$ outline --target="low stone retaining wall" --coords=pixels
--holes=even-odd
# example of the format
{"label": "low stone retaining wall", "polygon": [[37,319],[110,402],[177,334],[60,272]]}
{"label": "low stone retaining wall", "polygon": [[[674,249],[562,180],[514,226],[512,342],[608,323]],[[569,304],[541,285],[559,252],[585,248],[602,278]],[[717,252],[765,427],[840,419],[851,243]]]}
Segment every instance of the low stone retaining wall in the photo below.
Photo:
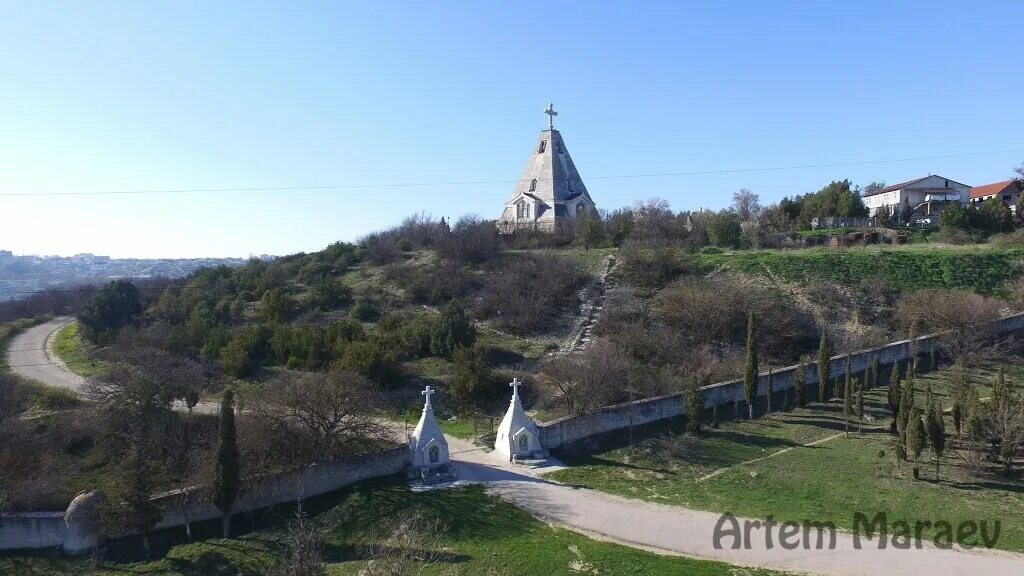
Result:
{"label": "low stone retaining wall", "polygon": [[[539,424],[541,443],[547,450],[559,450],[591,437],[667,419],[681,417],[683,413],[683,394],[677,393],[604,407],[586,415],[567,417]],[[881,367],[891,367],[894,363],[907,361],[911,358],[910,340],[900,340],[881,347],[857,351],[849,355],[852,374],[862,375],[876,357]],[[728,405],[745,400],[742,380],[736,379],[702,387],[705,409],[718,405]],[[1024,326],[1024,312],[998,319],[991,324],[990,333],[995,336],[1021,330]],[[773,372],[772,379],[774,392],[792,389],[792,379],[799,366],[791,366]],[[931,334],[918,337],[916,346],[918,355],[929,355],[942,334]],[[831,357],[830,372],[833,376],[844,375],[848,355],[844,354]],[[806,382],[809,390],[818,386],[817,363],[806,365]],[[766,397],[768,372],[759,374],[758,397]]]}
{"label": "low stone retaining wall", "polygon": [[[409,447],[403,444],[393,448],[356,455],[328,463],[301,468],[259,478],[240,493],[235,512],[245,512],[293,502],[331,492],[360,481],[394,474],[403,471],[409,459]],[[30,513],[0,515],[0,550],[32,549],[58,547],[71,554],[82,553],[94,548],[97,537],[94,518],[66,518],[66,512],[34,512]],[[154,500],[161,502],[165,510],[162,520],[156,525],[157,530],[220,517],[220,511],[212,504],[208,486],[177,490],[154,496]]]}

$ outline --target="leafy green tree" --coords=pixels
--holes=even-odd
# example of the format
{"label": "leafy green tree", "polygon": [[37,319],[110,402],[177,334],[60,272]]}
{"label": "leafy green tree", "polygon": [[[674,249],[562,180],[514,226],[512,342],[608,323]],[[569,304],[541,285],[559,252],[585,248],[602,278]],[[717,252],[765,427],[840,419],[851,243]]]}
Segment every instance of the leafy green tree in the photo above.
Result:
{"label": "leafy green tree", "polygon": [[452,299],[442,310],[434,325],[431,333],[430,350],[435,356],[446,357],[451,357],[457,347],[471,347],[476,340],[476,330],[463,307],[456,301]]}
{"label": "leafy green tree", "polygon": [[796,399],[796,403],[798,407],[804,407],[806,403],[806,364],[805,357],[801,356],[795,372],[793,376],[793,388]]}
{"label": "leafy green tree", "polygon": [[256,365],[244,344],[240,339],[233,339],[226,344],[220,351],[220,360],[222,366],[226,374],[239,378],[243,378],[247,376],[252,372]]}
{"label": "leafy green tree", "polygon": [[587,249],[599,246],[604,242],[605,238],[604,227],[599,215],[587,209],[583,214],[578,217],[575,229],[575,238],[577,243]]}
{"label": "leafy green tree", "polygon": [[706,230],[709,242],[715,246],[725,248],[738,248],[740,245],[742,231],[740,217],[734,212],[730,210],[723,210],[716,213],[712,213],[707,216],[706,225]]}
{"label": "leafy green tree", "polygon": [[748,406],[748,413],[751,420],[753,419],[754,409],[754,403],[756,399],[758,388],[758,347],[755,332],[755,322],[753,312],[749,312],[748,316],[747,331],[746,360],[744,368],[744,375],[743,379],[745,396]]}
{"label": "leafy green tree", "polygon": [[220,437],[216,455],[213,485],[213,502],[222,514],[223,538],[230,538],[230,518],[240,489],[240,466],[237,442],[234,407],[234,392],[229,388],[223,396],[220,408],[220,416],[219,429]]}
{"label": "leafy green tree", "polygon": [[828,384],[831,378],[830,360],[831,356],[831,350],[826,331],[823,326],[819,345],[817,365],[818,375],[818,399],[819,403],[824,403],[828,400],[827,392]]}
{"label": "leafy green tree", "polygon": [[97,344],[109,343],[122,328],[134,323],[143,310],[137,287],[127,280],[116,280],[106,284],[99,292],[84,303],[77,316],[81,329],[81,333],[90,341]]}
{"label": "leafy green tree", "polygon": [[936,403],[933,398],[927,409],[925,428],[928,439],[928,443],[935,457],[936,467],[936,479],[939,480],[940,460],[944,452],[946,443],[944,420],[940,404]]}
{"label": "leafy green tree", "polygon": [[883,206],[876,211],[876,226],[883,228],[895,228],[896,224],[892,210],[887,206]]}
{"label": "leafy green tree", "polygon": [[978,210],[978,227],[988,232],[1005,232],[1012,231],[1014,227],[1014,219],[1013,214],[1009,207],[999,198],[993,197],[983,202]]}

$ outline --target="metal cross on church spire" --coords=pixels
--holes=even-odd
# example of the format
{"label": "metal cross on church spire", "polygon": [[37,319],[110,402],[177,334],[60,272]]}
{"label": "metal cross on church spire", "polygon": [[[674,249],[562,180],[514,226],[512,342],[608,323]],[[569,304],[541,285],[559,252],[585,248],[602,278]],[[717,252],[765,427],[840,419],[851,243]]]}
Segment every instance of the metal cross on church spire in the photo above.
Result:
{"label": "metal cross on church spire", "polygon": [[514,378],[510,385],[513,389],[513,398],[517,398],[518,396],[518,387],[523,383],[517,379],[519,378]]}
{"label": "metal cross on church spire", "polygon": [[544,113],[548,115],[549,119],[549,130],[553,130],[553,118],[559,114],[553,109],[553,103],[549,103],[548,107],[545,109]]}
{"label": "metal cross on church spire", "polygon": [[426,401],[426,406],[431,406],[431,397],[436,391],[429,385],[420,393],[425,397]]}

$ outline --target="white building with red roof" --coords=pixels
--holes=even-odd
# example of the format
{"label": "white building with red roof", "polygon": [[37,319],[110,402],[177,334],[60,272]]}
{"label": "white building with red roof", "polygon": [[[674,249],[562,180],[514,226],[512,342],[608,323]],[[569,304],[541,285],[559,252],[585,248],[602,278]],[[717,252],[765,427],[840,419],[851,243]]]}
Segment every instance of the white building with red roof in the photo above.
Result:
{"label": "white building with red roof", "polygon": [[1011,180],[1002,181],[975,187],[971,189],[969,201],[972,205],[980,204],[992,198],[996,198],[1002,201],[1006,204],[1015,212],[1020,196],[1021,191],[1016,181]]}

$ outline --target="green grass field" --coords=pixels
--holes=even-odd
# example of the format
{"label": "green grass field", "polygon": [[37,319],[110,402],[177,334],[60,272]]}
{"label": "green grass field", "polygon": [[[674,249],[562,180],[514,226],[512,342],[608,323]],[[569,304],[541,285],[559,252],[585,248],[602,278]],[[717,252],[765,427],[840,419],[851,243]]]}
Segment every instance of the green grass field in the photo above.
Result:
{"label": "green grass field", "polygon": [[92,377],[103,370],[103,364],[90,358],[86,353],[84,343],[79,333],[79,326],[77,322],[72,322],[60,330],[54,338],[53,348],[58,357],[65,362],[70,370],[84,377]]}
{"label": "green grass field", "polygon": [[956,246],[906,245],[902,246],[875,246],[847,248],[841,251],[827,248],[814,248],[795,250],[774,250],[701,253],[696,255],[696,264],[708,269],[721,267],[751,274],[763,274],[767,272],[788,281],[801,281],[811,278],[827,279],[846,285],[855,285],[867,278],[878,277],[884,279],[895,290],[902,291],[933,287],[969,289],[984,294],[998,293],[1005,282],[1019,276],[1020,263],[1024,255],[1024,248],[999,248],[987,245]]}
{"label": "green grass field", "polygon": [[[884,510],[890,519],[963,521],[969,519],[1001,520],[1003,533],[996,547],[1024,552],[1024,483],[995,476],[978,479],[968,475],[957,455],[946,452],[938,481],[929,452],[921,456],[921,480],[913,481],[909,463],[895,464],[893,438],[889,433],[884,389],[876,389],[866,396],[866,411],[875,418],[863,435],[853,433],[811,446],[801,445],[844,432],[840,405],[836,402],[780,413],[754,421],[730,422],[696,437],[654,429],[632,447],[617,448],[588,457],[569,459],[572,468],[556,473],[553,479],[621,495],[685,507],[763,518],[772,514],[777,520],[832,520],[838,527],[851,528],[856,511],[872,516]],[[917,402],[923,403],[925,382],[931,382],[938,398],[950,404],[947,395],[953,373],[949,368],[916,380]],[[1008,378],[1024,384],[1020,365],[1008,370]],[[977,384],[991,382],[992,369],[976,376]],[[751,463],[744,463],[789,448],[787,452]],[[947,417],[947,431],[953,435],[954,427]],[[725,469],[719,474],[705,479],[712,472]],[[978,390],[986,396],[988,388]]]}
{"label": "green grass field", "polygon": [[[473,576],[502,575],[531,576],[570,576],[584,574],[655,576],[730,576],[738,574],[765,575],[778,573],[760,570],[739,569],[722,563],[658,555],[610,543],[596,541],[575,533],[543,524],[525,512],[486,494],[480,485],[454,490],[415,494],[403,486],[394,484],[359,488],[313,520],[327,528],[324,550],[328,563],[327,574],[334,576],[356,576],[365,567],[367,546],[377,543],[378,527],[386,519],[416,513],[440,527],[439,543],[443,551],[440,561],[417,573]],[[282,557],[282,537],[286,530],[281,526],[230,540],[215,539],[175,546],[160,560],[143,563],[103,563],[93,569],[86,561],[52,557],[0,557],[0,574],[7,576],[51,576],[70,574],[109,576],[127,574],[260,576]]]}

